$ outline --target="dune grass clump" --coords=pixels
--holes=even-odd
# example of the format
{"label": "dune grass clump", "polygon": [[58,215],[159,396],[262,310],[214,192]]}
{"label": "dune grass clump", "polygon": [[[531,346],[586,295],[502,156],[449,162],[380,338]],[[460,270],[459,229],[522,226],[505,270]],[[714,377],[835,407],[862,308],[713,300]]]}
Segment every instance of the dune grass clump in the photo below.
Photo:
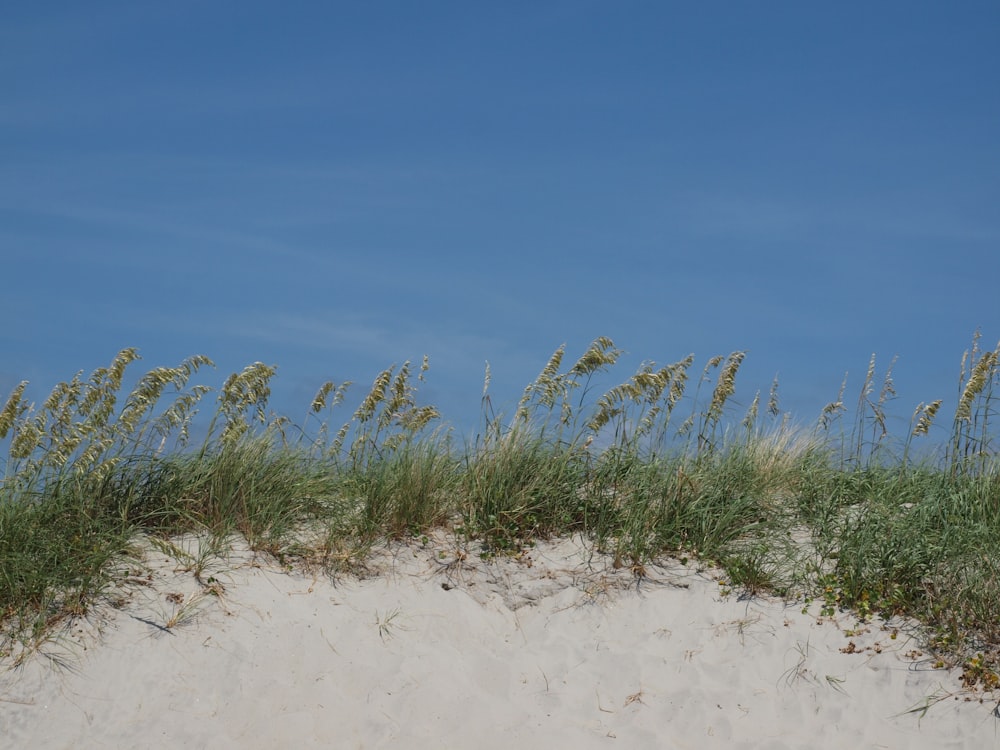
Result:
{"label": "dune grass clump", "polygon": [[474,439],[460,443],[434,406],[420,403],[418,389],[429,367],[426,357],[415,374],[409,362],[383,370],[345,418],[352,383],[323,383],[298,424],[268,408],[276,367],[254,362],[215,389],[192,380],[213,363],[202,355],[149,371],[122,395],[136,350],[123,349],[108,366],[57,385],[39,407],[27,400],[28,383],[19,383],[0,410],[0,652],[36,643],[61,620],[81,613],[118,583],[137,535],[167,546],[182,533],[209,535],[216,550],[238,534],[260,553],[337,568],[361,561],[374,543],[444,527],[482,543],[483,556],[517,554],[541,537],[578,533],[639,575],[658,554],[693,556],[724,566],[733,588],[822,600],[824,613],[847,607],[861,618],[877,613],[910,615],[925,623],[935,652],[966,665],[967,684],[998,687],[1000,664],[1000,479],[993,427],[1000,349],[984,350],[978,333],[962,361],[951,427],[936,458],[925,446],[947,407],[944,398],[918,404],[903,437],[890,434],[888,412],[896,396],[892,361],[881,375],[873,354],[855,402],[847,396],[847,379],[812,427],[794,423],[781,409],[778,379],[736,408],[737,380],[746,352],[710,357],[698,375],[693,354],[665,366],[645,361],[620,384],[598,391],[623,354],[609,338],[598,338],[570,365],[559,346],[508,415],[494,407],[487,363],[480,427]]}

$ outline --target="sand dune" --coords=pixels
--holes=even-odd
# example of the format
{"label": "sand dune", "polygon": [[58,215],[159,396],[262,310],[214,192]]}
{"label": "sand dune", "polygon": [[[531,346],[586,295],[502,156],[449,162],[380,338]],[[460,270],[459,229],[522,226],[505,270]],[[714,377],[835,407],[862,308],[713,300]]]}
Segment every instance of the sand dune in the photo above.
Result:
{"label": "sand dune", "polygon": [[337,579],[284,570],[239,548],[202,572],[202,586],[172,558],[153,550],[123,598],[64,630],[19,670],[3,675],[0,692],[4,748],[575,748],[1000,748],[1000,721],[992,713],[995,701],[960,692],[956,674],[933,669],[905,624],[876,621],[858,628],[854,617],[818,618],[818,609],[727,592],[719,573],[674,561],[647,568],[642,578],[568,539],[541,544],[523,558],[486,562],[442,534],[423,544],[394,545],[375,554],[367,576]]}

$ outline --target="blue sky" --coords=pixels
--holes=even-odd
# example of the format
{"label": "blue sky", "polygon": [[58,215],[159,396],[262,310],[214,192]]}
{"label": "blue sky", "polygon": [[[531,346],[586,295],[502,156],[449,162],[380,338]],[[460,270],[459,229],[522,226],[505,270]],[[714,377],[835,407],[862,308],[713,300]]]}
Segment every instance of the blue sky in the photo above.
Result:
{"label": "blue sky", "polygon": [[560,343],[575,357],[597,336],[609,336],[628,353],[615,378],[623,381],[643,359],[662,363],[747,349],[735,400],[744,405],[778,373],[783,407],[811,423],[849,370],[852,400],[873,351],[883,366],[897,354],[895,415],[903,426],[917,403],[943,397],[953,407],[960,357],[978,326],[991,349],[1000,335],[1000,5],[994,2],[419,2],[180,2],[24,3],[5,10],[0,30],[0,272],[3,278],[0,386],[3,396],[24,377],[40,400],[54,382],[105,364],[124,346],[140,347],[143,370],[205,353],[220,365],[212,384],[255,360],[279,365],[274,404],[293,415],[302,412],[321,381],[352,379],[362,387],[389,364],[431,356],[430,380],[420,393],[462,429],[477,422],[484,362],[491,361],[495,401],[511,405]]}

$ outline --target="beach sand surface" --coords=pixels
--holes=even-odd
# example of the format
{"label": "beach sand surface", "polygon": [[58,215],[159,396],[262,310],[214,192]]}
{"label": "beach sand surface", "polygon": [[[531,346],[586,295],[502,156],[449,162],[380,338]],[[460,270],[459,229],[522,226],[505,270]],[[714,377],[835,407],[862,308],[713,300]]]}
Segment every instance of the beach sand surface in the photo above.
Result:
{"label": "beach sand surface", "polygon": [[[228,557],[209,561],[198,581],[179,556],[148,548],[126,588],[83,618],[61,629],[18,669],[0,675],[0,732],[3,748],[468,748],[528,750],[532,748],[768,748],[1000,748],[1000,725],[991,698],[963,691],[956,672],[935,668],[908,624],[877,620],[860,624],[849,612],[821,618],[818,604],[805,606],[728,589],[722,572],[672,559],[634,571],[573,538],[541,542],[518,557],[485,560],[443,532],[421,541],[393,543],[375,551],[363,574],[335,577],[284,568],[237,543]],[[177,542],[197,558],[195,538]]]}

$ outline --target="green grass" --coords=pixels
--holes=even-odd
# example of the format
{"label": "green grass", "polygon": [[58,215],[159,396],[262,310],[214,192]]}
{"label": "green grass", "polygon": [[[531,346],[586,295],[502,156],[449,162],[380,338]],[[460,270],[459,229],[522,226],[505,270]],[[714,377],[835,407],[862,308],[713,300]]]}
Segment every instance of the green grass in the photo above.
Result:
{"label": "green grass", "polygon": [[[487,369],[478,437],[459,445],[435,408],[418,402],[417,386],[428,370],[426,358],[414,377],[409,363],[382,371],[348,417],[334,420],[347,401],[350,383],[323,383],[300,424],[268,411],[273,368],[258,362],[229,377],[218,391],[190,381],[211,362],[204,356],[148,372],[122,399],[122,382],[137,353],[129,348],[84,381],[80,372],[37,406],[26,401],[27,383],[16,387],[0,413],[0,654],[31,650],[61,620],[83,613],[122,578],[137,535],[165,544],[189,531],[210,537],[221,552],[226,540],[240,534],[254,549],[293,564],[298,560],[339,568],[363,561],[373,544],[442,527],[483,542],[484,555],[515,554],[541,537],[578,533],[635,570],[659,555],[693,556],[725,567],[730,584],[746,591],[820,600],[828,613],[844,608],[863,618],[877,613],[911,615],[927,625],[928,644],[945,663],[963,664],[967,683],[997,687],[1000,656],[1000,475],[991,424],[1000,372],[997,350],[982,350],[977,335],[962,362],[951,430],[936,426],[944,400],[917,405],[906,435],[889,435],[886,409],[895,394],[891,365],[879,378],[873,356],[852,412],[845,405],[845,386],[811,426],[792,425],[778,407],[778,382],[772,383],[764,406],[758,393],[742,414],[732,408],[743,351],[709,359],[696,380],[689,378],[693,355],[663,368],[646,362],[624,382],[600,394],[592,390],[622,355],[609,339],[599,338],[569,367],[558,348],[508,416],[494,412]],[[206,436],[191,446],[191,425],[211,393],[215,399]],[[924,444],[933,430],[947,433],[936,461]]]}

